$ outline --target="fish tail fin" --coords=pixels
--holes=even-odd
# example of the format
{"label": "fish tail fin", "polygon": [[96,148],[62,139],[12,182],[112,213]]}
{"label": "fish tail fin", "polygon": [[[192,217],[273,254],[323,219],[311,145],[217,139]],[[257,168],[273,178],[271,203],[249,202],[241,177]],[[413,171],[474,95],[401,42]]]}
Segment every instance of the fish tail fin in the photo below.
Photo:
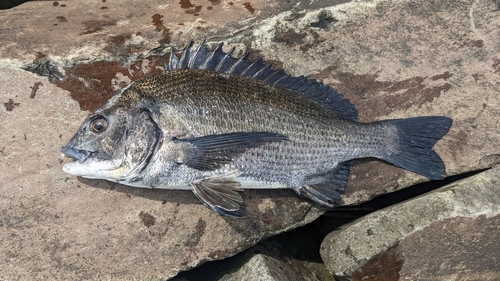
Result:
{"label": "fish tail fin", "polygon": [[421,117],[384,121],[396,126],[398,132],[399,144],[399,148],[382,158],[397,166],[435,180],[443,179],[445,172],[445,165],[440,157],[432,148],[436,142],[442,138],[449,130],[452,124],[453,120],[450,118],[442,116],[429,116],[425,117]]}

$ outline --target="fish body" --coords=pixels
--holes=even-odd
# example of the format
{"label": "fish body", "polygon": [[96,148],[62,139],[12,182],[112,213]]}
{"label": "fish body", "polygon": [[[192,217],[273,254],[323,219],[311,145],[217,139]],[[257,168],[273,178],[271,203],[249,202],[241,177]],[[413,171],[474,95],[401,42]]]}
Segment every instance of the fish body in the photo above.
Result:
{"label": "fish body", "polygon": [[441,179],[445,171],[444,162],[431,148],[450,128],[453,120],[440,116],[433,116],[365,123],[358,122],[356,108],[338,93],[324,84],[301,77],[292,77],[279,70],[272,70],[260,61],[250,62],[243,58],[238,59],[222,51],[220,46],[210,52],[202,43],[194,52],[189,44],[179,59],[172,51],[170,62],[166,70],[137,80],[118,93],[87,119],[61,152],[76,160],[65,165],[63,171],[77,176],[104,179],[136,187],[171,189],[190,189],[206,205],[220,214],[236,217],[245,215],[244,205],[240,192],[247,188],[290,188],[316,202],[331,207],[338,203],[347,180],[352,159],[375,157],[433,179]]}

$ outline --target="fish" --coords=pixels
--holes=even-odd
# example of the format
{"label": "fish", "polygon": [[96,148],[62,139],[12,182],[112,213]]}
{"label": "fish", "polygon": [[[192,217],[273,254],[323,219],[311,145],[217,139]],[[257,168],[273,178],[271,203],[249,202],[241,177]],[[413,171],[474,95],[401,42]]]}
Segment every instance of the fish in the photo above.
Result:
{"label": "fish", "polygon": [[94,179],[102,179],[130,186],[144,188],[191,190],[202,203],[220,215],[238,218],[245,216],[246,210],[242,195],[244,189],[261,189],[288,188],[320,205],[331,208],[340,205],[354,159],[376,158],[433,180],[443,179],[446,171],[444,162],[432,148],[450,129],[454,120],[445,116],[426,116],[378,121],[370,123],[359,122],[357,109],[351,102],[331,87],[313,79],[291,76],[282,69],[274,69],[260,59],[251,62],[246,55],[239,58],[232,55],[234,49],[224,52],[221,44],[211,51],[204,40],[197,48],[193,48],[193,42],[188,43],[178,57],[172,47],[169,61],[162,71],[141,78],[124,87],[85,120],[76,133],[61,150],[62,155],[74,160],[63,165],[63,171],[71,175]]}

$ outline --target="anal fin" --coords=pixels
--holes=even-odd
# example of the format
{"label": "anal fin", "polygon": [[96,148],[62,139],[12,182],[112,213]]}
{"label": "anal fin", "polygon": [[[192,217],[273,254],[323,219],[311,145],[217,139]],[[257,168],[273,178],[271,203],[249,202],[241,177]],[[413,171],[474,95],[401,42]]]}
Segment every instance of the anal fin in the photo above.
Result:
{"label": "anal fin", "polygon": [[318,183],[313,183],[294,189],[298,194],[306,197],[324,206],[333,207],[340,204],[341,200],[341,194],[344,192],[351,166],[350,161],[339,163],[335,169],[323,175],[314,175],[309,177],[315,181],[322,176],[322,180]]}
{"label": "anal fin", "polygon": [[240,182],[236,181],[237,173],[231,173],[227,174],[194,181],[191,184],[194,193],[202,202],[204,204],[219,214],[222,215],[238,218],[245,216],[245,206],[243,202],[243,199],[240,193],[242,190]]}

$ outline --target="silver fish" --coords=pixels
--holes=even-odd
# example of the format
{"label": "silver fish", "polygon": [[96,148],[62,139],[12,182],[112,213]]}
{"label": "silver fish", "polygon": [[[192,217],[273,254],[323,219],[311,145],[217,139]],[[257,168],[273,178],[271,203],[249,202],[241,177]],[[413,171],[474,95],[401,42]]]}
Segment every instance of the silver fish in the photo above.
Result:
{"label": "silver fish", "polygon": [[204,42],[194,51],[190,42],[185,48],[180,58],[172,51],[169,63],[163,71],[137,80],[120,91],[86,120],[61,152],[76,161],[64,165],[63,170],[70,174],[87,178],[104,179],[135,187],[191,190],[207,206],[221,215],[241,217],[246,214],[241,192],[245,188],[288,188],[320,204],[331,207],[339,203],[349,174],[351,159],[374,157],[432,179],[442,179],[445,172],[445,165],[437,153],[432,150],[433,145],[449,131],[452,120],[441,115],[365,123],[357,122],[357,111],[353,105],[335,90],[317,81],[285,74],[283,70],[273,70],[259,60],[251,62],[245,58],[235,58],[222,51],[222,44],[212,51],[207,49]]}

